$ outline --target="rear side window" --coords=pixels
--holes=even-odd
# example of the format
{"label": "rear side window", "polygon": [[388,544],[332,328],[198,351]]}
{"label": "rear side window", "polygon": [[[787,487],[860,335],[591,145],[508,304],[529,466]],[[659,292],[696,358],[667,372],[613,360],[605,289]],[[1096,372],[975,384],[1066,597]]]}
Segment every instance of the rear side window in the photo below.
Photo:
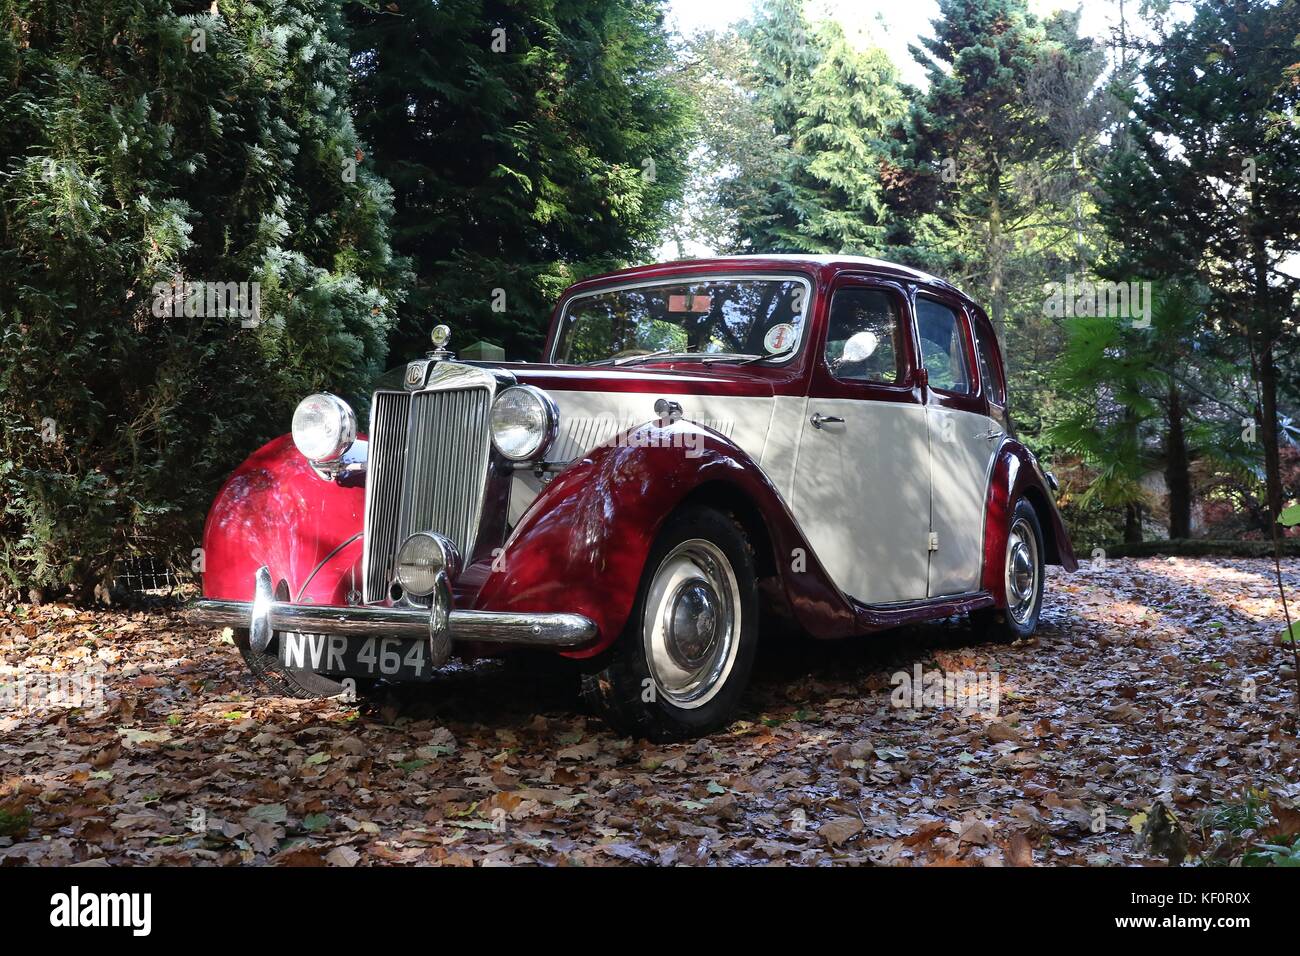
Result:
{"label": "rear side window", "polygon": [[936,301],[918,297],[916,301],[918,329],[924,367],[927,371],[929,383],[934,388],[958,394],[972,393],[970,365],[959,315],[952,309]]}
{"label": "rear side window", "polygon": [[988,399],[996,405],[1005,406],[1006,402],[1005,384],[1002,379],[996,353],[996,342],[993,331],[982,323],[975,327],[978,357],[981,377]]}

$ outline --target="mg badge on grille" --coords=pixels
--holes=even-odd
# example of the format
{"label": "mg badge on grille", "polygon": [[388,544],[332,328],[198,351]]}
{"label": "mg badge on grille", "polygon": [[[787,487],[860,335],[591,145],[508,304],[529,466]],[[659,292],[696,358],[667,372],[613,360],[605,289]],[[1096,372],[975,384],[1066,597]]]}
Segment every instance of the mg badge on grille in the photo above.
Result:
{"label": "mg badge on grille", "polygon": [[408,364],[405,376],[405,384],[408,389],[418,389],[422,387],[424,383],[428,365],[426,361],[416,361]]}

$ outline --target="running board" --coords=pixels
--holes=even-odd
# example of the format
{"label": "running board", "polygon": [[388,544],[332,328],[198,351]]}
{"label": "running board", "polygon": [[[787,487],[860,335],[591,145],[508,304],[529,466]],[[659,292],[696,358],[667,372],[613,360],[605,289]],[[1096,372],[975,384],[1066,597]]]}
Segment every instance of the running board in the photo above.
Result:
{"label": "running board", "polygon": [[859,628],[863,631],[878,631],[963,614],[994,606],[997,600],[987,590],[958,595],[951,595],[918,601],[868,605],[855,602]]}

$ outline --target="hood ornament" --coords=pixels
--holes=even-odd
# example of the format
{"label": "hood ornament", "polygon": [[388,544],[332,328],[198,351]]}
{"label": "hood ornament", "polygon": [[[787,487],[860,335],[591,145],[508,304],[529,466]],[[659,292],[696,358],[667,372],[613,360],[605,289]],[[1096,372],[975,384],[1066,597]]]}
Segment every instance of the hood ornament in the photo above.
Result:
{"label": "hood ornament", "polygon": [[404,388],[409,391],[418,391],[424,388],[428,380],[430,371],[436,364],[454,358],[454,354],[445,348],[450,339],[451,331],[446,324],[437,324],[431,332],[431,340],[435,349],[427,353],[425,358],[412,361],[407,365],[404,380]]}
{"label": "hood ornament", "polygon": [[436,362],[455,358],[454,354],[446,348],[451,336],[451,329],[445,324],[438,324],[431,331],[431,341],[434,346],[434,350],[427,353],[427,358]]}

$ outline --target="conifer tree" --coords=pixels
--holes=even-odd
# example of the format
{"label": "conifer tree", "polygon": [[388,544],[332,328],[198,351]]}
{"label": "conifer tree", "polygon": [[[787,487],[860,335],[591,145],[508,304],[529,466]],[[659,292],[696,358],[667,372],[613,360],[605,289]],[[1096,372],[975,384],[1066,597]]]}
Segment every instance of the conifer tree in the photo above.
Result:
{"label": "conifer tree", "polygon": [[477,0],[351,6],[357,110],[360,129],[373,148],[376,168],[395,189],[394,247],[411,261],[416,280],[393,348],[405,354],[426,349],[431,324],[447,321],[461,346],[481,337],[504,347],[509,358],[534,359],[558,292],[576,278],[649,256],[664,227],[664,208],[682,192],[689,108],[668,75],[672,60],[658,0],[617,0],[596,4],[574,0],[524,0],[510,4]]}
{"label": "conifer tree", "polygon": [[1136,265],[1158,275],[1177,269],[1198,276],[1212,292],[1210,318],[1228,333],[1239,360],[1251,371],[1251,390],[1270,513],[1278,516],[1289,491],[1283,483],[1279,444],[1279,355],[1296,348],[1295,310],[1300,299],[1300,278],[1288,264],[1300,251],[1300,128],[1294,119],[1300,104],[1300,87],[1295,83],[1296,31],[1300,7],[1294,0],[1202,0],[1191,20],[1172,27],[1141,72],[1146,93],[1133,100],[1134,119],[1105,179],[1104,221],[1113,235],[1121,236]]}
{"label": "conifer tree", "polygon": [[[337,4],[323,0],[253,0],[180,14],[165,0],[2,0],[0,15],[0,324],[0,574],[4,585],[89,595],[104,583],[117,556],[134,547],[202,565],[196,549],[207,504],[227,472],[262,441],[286,431],[294,403],[308,391],[330,389],[361,403],[383,361],[400,273],[388,251],[388,189],[368,171],[348,112],[346,30]],[[229,282],[240,294],[207,298]]]}
{"label": "conifer tree", "polygon": [[747,91],[770,133],[774,156],[759,167],[738,153],[750,145],[746,140],[733,141],[733,178],[721,186],[721,201],[732,210],[737,226],[735,249],[748,252],[799,252],[882,255],[889,227],[880,174],[890,151],[889,134],[907,112],[895,67],[880,49],[856,50],[833,21],[809,25],[802,0],[767,0],[740,33],[746,49],[742,73],[735,81]]}

